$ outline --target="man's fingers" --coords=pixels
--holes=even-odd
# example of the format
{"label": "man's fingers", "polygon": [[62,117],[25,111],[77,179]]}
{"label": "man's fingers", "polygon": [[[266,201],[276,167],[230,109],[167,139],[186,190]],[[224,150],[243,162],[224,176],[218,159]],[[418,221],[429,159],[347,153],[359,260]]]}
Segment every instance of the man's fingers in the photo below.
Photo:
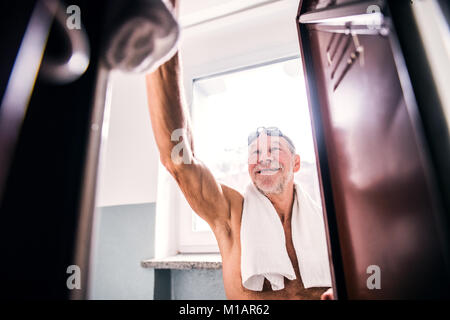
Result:
{"label": "man's fingers", "polygon": [[320,300],[332,300],[334,299],[333,292],[332,288],[329,289],[321,295]]}

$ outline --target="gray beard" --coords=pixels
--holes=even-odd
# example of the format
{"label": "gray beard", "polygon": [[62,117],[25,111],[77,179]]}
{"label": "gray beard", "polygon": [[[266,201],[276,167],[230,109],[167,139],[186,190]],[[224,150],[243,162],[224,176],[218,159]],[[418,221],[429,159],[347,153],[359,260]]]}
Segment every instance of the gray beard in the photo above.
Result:
{"label": "gray beard", "polygon": [[256,188],[262,193],[266,195],[273,194],[281,194],[285,189],[288,183],[293,179],[294,175],[293,169],[293,165],[292,164],[287,175],[283,177],[280,181],[271,187],[269,188],[265,188],[260,186],[255,183]]}

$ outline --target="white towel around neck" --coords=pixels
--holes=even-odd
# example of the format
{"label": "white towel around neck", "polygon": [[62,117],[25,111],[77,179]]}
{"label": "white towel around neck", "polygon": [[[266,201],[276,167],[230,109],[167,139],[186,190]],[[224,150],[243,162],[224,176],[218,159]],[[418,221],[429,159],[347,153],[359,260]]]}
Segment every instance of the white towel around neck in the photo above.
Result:
{"label": "white towel around neck", "polygon": [[[247,186],[244,198],[240,235],[241,241],[241,273],[243,286],[249,290],[262,291],[265,277],[271,284],[272,290],[280,290],[284,288],[284,277],[290,280],[297,279],[290,259],[287,253],[284,230],[280,219],[270,200],[264,195],[252,183]],[[331,278],[325,232],[322,213],[321,209],[296,182],[295,187],[295,195],[291,221],[292,239],[298,261],[301,278],[305,288],[316,287],[331,287]]]}

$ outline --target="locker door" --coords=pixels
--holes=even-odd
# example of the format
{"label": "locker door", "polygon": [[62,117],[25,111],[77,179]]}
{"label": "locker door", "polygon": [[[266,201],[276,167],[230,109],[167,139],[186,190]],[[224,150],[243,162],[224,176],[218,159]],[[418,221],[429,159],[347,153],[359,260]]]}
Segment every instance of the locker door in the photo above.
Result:
{"label": "locker door", "polygon": [[448,297],[449,281],[446,218],[441,191],[436,178],[438,173],[434,167],[425,135],[422,121],[395,30],[388,4],[378,1],[340,2],[319,8],[316,1],[303,1],[300,5],[298,19],[299,36],[304,66],[322,183],[323,201],[326,209],[330,248],[332,252],[337,296],[341,299],[395,299]]}

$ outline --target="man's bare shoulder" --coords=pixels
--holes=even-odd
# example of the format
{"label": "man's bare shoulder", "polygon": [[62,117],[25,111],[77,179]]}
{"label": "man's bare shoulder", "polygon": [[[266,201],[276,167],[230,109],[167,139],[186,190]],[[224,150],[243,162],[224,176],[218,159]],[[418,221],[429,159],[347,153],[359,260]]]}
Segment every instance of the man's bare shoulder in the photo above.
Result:
{"label": "man's bare shoulder", "polygon": [[242,211],[242,206],[244,198],[242,194],[236,190],[226,185],[222,184],[221,185],[224,195],[228,202],[230,206],[230,214],[241,214],[235,212],[237,208],[238,210],[236,211]]}

